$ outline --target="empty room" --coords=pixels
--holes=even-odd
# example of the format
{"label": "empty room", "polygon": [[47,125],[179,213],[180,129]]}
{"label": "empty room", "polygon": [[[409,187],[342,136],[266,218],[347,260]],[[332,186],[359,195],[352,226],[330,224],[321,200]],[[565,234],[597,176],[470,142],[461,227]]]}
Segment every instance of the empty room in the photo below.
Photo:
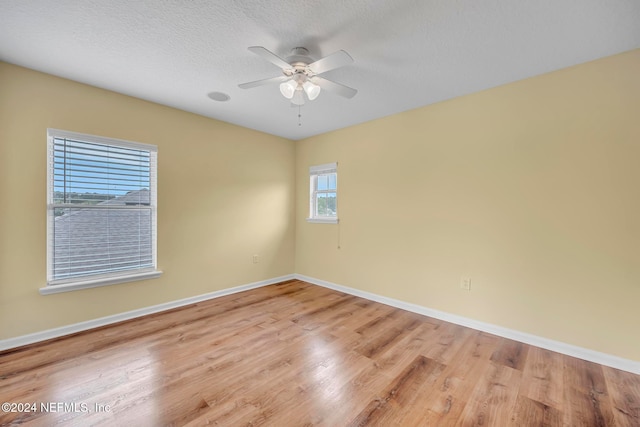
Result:
{"label": "empty room", "polygon": [[0,10],[0,426],[124,426],[640,426],[640,2],[627,0],[316,1],[2,0]]}

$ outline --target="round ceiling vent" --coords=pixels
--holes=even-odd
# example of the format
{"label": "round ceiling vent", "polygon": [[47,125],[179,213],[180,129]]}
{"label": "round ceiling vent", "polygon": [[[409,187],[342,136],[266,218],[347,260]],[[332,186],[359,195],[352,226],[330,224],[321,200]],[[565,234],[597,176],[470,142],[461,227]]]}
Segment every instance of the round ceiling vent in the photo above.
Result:
{"label": "round ceiling vent", "polygon": [[231,97],[227,94],[222,92],[212,92],[207,95],[210,99],[220,102],[225,102],[229,100],[230,98]]}

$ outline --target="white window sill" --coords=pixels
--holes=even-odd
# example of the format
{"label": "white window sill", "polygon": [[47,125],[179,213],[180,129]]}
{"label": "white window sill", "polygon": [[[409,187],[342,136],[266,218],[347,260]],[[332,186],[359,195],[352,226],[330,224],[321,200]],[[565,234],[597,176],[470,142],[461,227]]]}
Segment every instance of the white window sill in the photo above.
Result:
{"label": "white window sill", "polygon": [[307,222],[312,223],[321,223],[332,224],[336,224],[339,222],[338,218],[306,218]]}
{"label": "white window sill", "polygon": [[128,282],[135,281],[157,278],[162,275],[162,271],[156,270],[152,270],[150,271],[141,272],[125,275],[96,277],[88,280],[64,281],[50,282],[44,287],[39,289],[40,295],[46,295],[65,292],[104,286]]}

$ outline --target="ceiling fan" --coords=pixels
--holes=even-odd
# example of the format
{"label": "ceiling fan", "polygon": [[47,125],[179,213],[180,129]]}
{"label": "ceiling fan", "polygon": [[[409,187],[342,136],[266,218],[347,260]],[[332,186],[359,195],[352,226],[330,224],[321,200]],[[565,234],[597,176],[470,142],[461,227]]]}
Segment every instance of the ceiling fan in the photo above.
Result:
{"label": "ceiling fan", "polygon": [[252,46],[247,49],[260,56],[282,69],[283,75],[251,82],[240,84],[239,88],[246,89],[271,84],[280,83],[280,91],[285,98],[290,99],[293,105],[299,106],[304,105],[305,97],[311,101],[317,98],[322,89],[350,99],[357,94],[357,90],[319,76],[323,73],[352,63],[354,61],[349,54],[342,49],[321,59],[315,61],[310,57],[307,49],[303,47],[292,48],[290,56],[284,59],[261,46]]}

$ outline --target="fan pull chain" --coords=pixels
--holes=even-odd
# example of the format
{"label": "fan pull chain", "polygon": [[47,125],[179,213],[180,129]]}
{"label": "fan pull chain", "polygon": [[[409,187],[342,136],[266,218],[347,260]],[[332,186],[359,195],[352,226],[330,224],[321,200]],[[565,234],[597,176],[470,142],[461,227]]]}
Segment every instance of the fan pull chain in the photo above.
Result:
{"label": "fan pull chain", "polygon": [[298,126],[301,126],[301,105],[298,105]]}

